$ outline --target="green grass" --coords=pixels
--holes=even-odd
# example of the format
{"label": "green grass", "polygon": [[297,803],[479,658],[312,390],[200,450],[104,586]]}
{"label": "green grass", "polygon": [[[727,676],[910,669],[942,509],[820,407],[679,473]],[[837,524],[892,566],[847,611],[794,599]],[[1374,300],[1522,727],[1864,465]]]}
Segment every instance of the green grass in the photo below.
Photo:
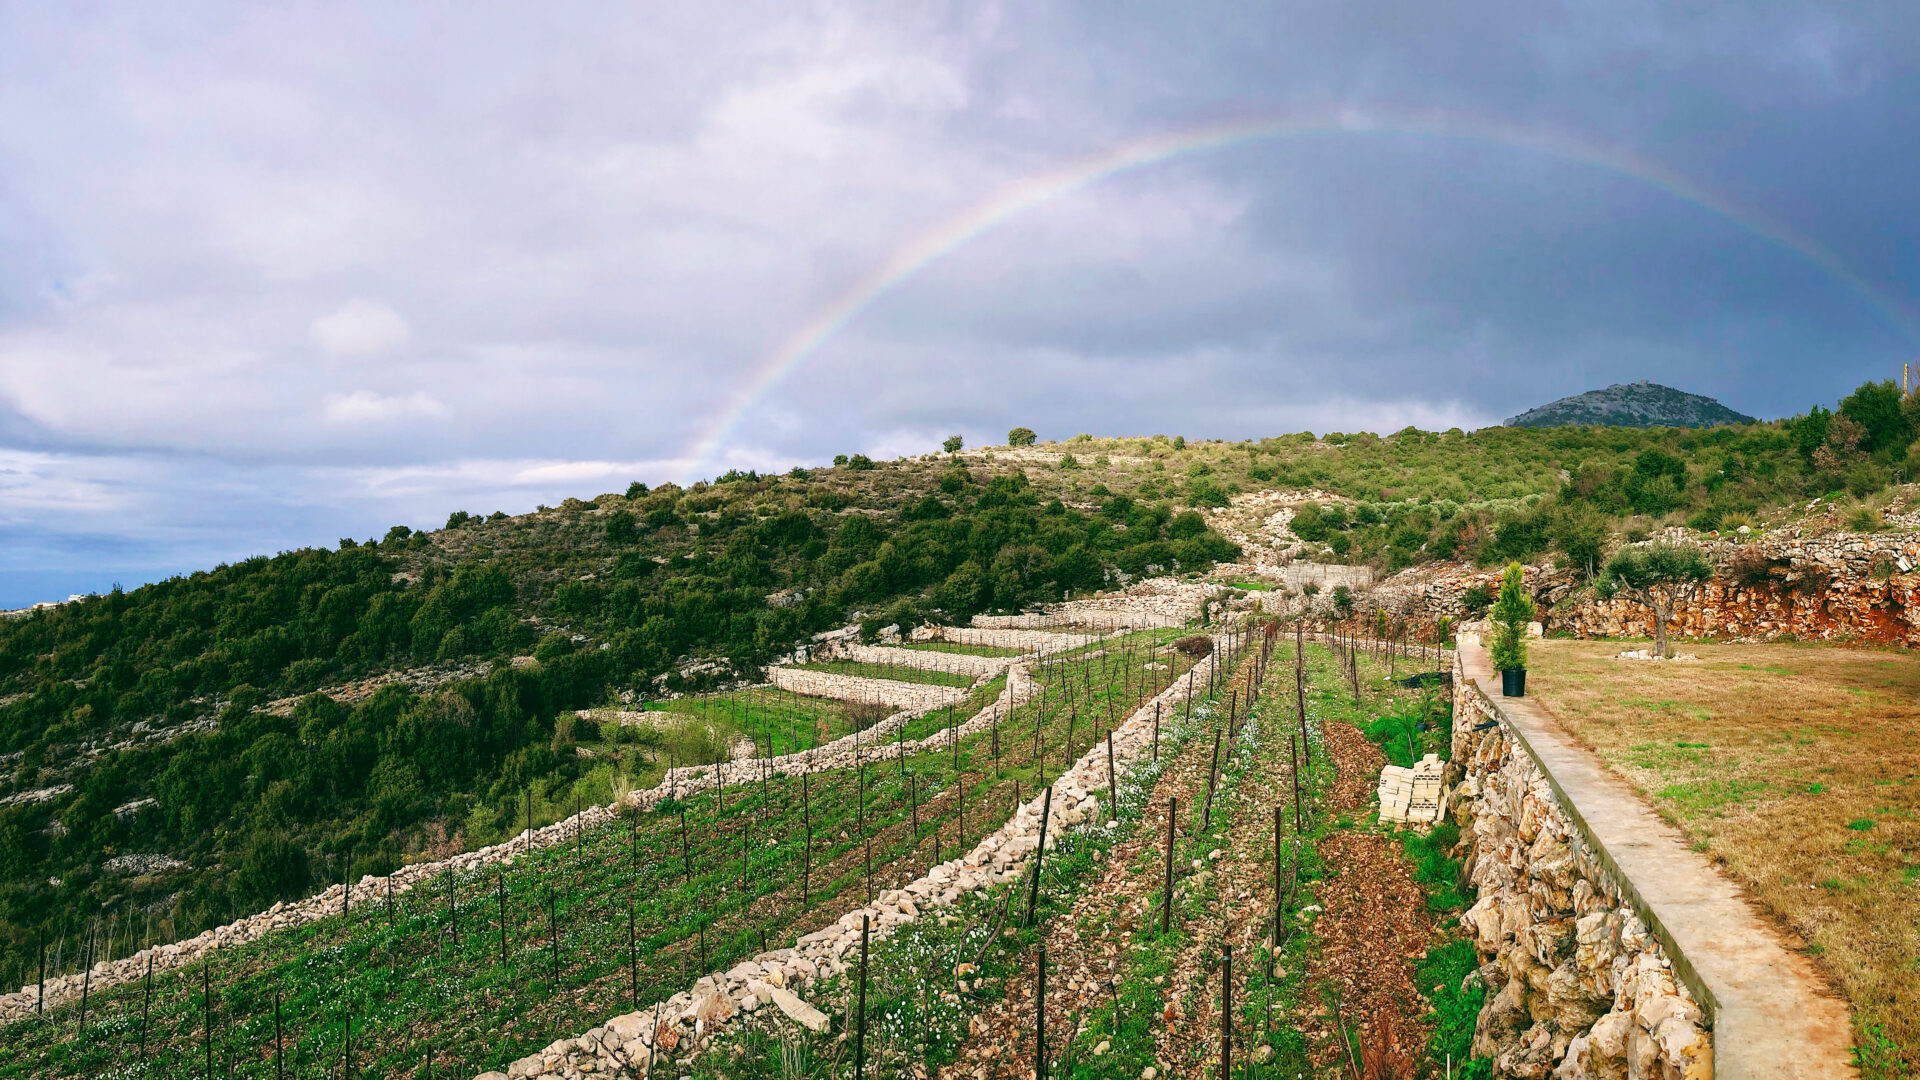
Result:
{"label": "green grass", "polygon": [[998,658],[1017,657],[1031,655],[1032,650],[985,645],[956,643],[940,640],[931,641],[902,643],[899,647],[913,650],[962,654]]}
{"label": "green grass", "polygon": [[[749,739],[761,748],[761,753],[776,756],[808,750],[847,735],[863,723],[844,703],[804,697],[764,686],[721,694],[695,695],[644,704],[645,711],[697,717],[712,726],[720,752],[703,759],[682,749],[676,759],[685,763],[702,764],[732,756],[724,751],[742,739]],[[603,737],[612,724],[603,725]]]}

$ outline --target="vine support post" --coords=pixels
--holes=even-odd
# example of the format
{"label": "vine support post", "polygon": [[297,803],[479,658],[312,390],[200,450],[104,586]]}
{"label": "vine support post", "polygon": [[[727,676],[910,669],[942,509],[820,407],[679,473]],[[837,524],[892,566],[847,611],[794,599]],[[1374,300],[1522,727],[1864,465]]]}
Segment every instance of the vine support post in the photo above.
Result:
{"label": "vine support post", "polygon": [[1161,932],[1164,934],[1170,931],[1170,917],[1174,870],[1174,852],[1177,815],[1177,796],[1170,796],[1168,808],[1165,859],[1165,882],[1161,918]]}
{"label": "vine support post", "polygon": [[857,1014],[855,1037],[855,1063],[854,1074],[855,1080],[863,1080],[865,1056],[864,1047],[866,1028],[866,1003],[869,967],[869,916],[862,913],[861,954],[859,977]]}

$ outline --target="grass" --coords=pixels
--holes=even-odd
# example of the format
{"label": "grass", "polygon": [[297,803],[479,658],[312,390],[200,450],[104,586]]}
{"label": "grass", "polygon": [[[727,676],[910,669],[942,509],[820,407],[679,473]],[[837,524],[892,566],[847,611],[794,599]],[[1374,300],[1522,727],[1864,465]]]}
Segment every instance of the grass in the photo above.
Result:
{"label": "grass", "polygon": [[1017,657],[1031,655],[1033,650],[974,644],[967,644],[937,640],[931,641],[903,643],[898,647],[920,651],[952,653],[998,658]]}
{"label": "grass", "polygon": [[[645,704],[644,711],[695,717],[709,725],[719,746],[729,749],[742,740],[752,741],[762,754],[782,755],[807,750],[832,741],[872,723],[863,711],[841,702],[810,698],[768,687],[757,687],[728,693],[690,696]],[[682,750],[676,760],[703,765],[719,757],[703,760]],[[603,738],[610,725],[603,723]]]}
{"label": "grass", "polygon": [[1664,664],[1613,660],[1619,643],[1556,640],[1534,643],[1532,690],[1583,742],[1650,797],[1657,808],[1795,929],[1853,1007],[1862,1073],[1870,1079],[1920,1074],[1920,895],[1913,886],[1920,858],[1920,659],[1903,652],[1813,644],[1705,645],[1699,662]]}

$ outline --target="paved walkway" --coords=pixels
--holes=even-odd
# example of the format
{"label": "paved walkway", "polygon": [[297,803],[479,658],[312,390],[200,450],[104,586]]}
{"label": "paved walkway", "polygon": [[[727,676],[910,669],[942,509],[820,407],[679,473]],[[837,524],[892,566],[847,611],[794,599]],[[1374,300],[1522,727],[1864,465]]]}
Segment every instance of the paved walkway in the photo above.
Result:
{"label": "paved walkway", "polygon": [[1531,750],[1571,815],[1636,895],[1676,968],[1713,1016],[1715,1076],[1723,1080],[1852,1077],[1850,1020],[1846,1004],[1826,994],[1809,960],[1786,947],[1780,935],[1704,855],[1691,851],[1679,832],[1658,818],[1625,781],[1607,770],[1596,755],[1580,746],[1535,697],[1504,698],[1484,648],[1463,638],[1461,651],[1466,677],[1479,685]]}

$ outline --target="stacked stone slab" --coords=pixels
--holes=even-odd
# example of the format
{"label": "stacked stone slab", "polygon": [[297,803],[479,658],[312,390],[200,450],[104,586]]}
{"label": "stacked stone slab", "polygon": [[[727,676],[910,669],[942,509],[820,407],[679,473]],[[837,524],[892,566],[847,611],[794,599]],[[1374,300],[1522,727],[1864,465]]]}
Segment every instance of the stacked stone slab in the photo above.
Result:
{"label": "stacked stone slab", "polygon": [[[810,982],[844,973],[857,964],[863,916],[874,938],[884,938],[906,924],[958,903],[962,895],[1021,880],[1038,845],[1043,796],[1038,795],[1016,809],[1011,819],[964,856],[938,865],[906,887],[881,893],[875,903],[850,911],[828,926],[799,938],[794,947],[765,952],[724,972],[703,976],[689,989],[652,1006],[618,1016],[576,1038],[562,1039],[513,1063],[505,1073],[485,1072],[476,1080],[579,1080],[609,1074],[641,1075],[670,1058],[685,1064],[731,1019],[772,1003],[803,1025],[817,1010],[797,997]],[[1111,784],[1104,740],[1088,751],[1054,782],[1047,841],[1051,847],[1063,828],[1105,819],[1101,802]],[[1149,749],[1156,709],[1170,709],[1203,686],[1213,668],[1230,660],[1231,636],[1214,653],[1132,714],[1112,732],[1112,752],[1116,770],[1136,763]],[[792,1009],[783,997],[790,996],[805,1010]]]}
{"label": "stacked stone slab", "polygon": [[1444,763],[1435,754],[1428,754],[1411,768],[1388,765],[1384,767],[1377,789],[1380,820],[1417,827],[1423,831],[1441,820]]}
{"label": "stacked stone slab", "polygon": [[1674,973],[1669,957],[1559,802],[1546,777],[1477,687],[1467,681],[1456,659],[1452,766],[1461,778],[1449,798],[1452,815],[1463,831],[1467,873],[1479,896],[1461,920],[1486,962],[1473,977],[1489,989],[1478,1019],[1472,1053],[1494,1059],[1494,1075],[1562,1080],[1618,1080],[1625,1077],[1667,1080],[1708,1080],[1712,1075],[1712,1044],[1704,1012]]}

